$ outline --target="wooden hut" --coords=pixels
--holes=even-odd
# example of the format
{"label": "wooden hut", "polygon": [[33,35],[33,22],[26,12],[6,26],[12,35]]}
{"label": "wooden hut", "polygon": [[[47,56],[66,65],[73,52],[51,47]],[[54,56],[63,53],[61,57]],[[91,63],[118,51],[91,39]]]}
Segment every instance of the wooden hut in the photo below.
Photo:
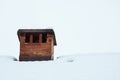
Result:
{"label": "wooden hut", "polygon": [[53,30],[54,29],[19,29],[18,32],[17,32],[20,43],[20,53],[19,60],[22,61],[33,61],[48,60],[53,60],[54,58],[54,46],[56,46],[57,45],[56,40],[55,34]]}

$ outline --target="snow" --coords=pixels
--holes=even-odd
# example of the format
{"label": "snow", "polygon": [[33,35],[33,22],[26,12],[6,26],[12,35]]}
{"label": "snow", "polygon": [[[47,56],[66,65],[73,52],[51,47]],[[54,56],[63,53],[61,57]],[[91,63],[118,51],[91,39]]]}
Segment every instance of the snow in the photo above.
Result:
{"label": "snow", "polygon": [[0,56],[0,80],[120,80],[120,54],[78,54],[80,55],[75,55],[61,56],[57,57],[54,61],[36,61],[30,62],[32,61],[24,62],[24,61],[22,62],[11,60],[11,58],[4,58],[4,61],[3,61]]}
{"label": "snow", "polygon": [[0,61],[17,61],[17,59],[15,57],[11,56],[0,56]]}

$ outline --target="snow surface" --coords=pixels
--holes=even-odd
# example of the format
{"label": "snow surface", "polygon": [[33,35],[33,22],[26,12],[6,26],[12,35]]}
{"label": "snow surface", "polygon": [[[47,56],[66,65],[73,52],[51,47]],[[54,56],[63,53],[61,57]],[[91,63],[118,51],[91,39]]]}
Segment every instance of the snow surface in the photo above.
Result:
{"label": "snow surface", "polygon": [[0,56],[0,61],[17,61],[17,59],[15,57],[11,56]]}
{"label": "snow surface", "polygon": [[[22,62],[11,60],[11,58],[7,58],[6,61],[4,57],[4,61],[0,59],[0,80],[120,80],[120,54],[82,54],[80,55],[76,55],[62,56],[58,57],[53,61],[37,61],[29,62],[31,61],[26,62]],[[10,59],[10,61],[7,60]]]}

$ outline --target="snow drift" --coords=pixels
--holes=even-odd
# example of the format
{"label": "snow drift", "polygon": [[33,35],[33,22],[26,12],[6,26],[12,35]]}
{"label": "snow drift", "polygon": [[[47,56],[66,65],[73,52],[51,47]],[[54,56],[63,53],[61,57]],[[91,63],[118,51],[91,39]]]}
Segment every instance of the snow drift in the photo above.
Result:
{"label": "snow drift", "polygon": [[[78,55],[62,56],[58,57],[56,60],[52,61],[41,61],[25,62],[13,61],[3,62],[5,61],[0,62],[0,80],[120,80],[120,54],[80,54],[82,55]],[[10,58],[9,60],[11,60]]]}
{"label": "snow drift", "polygon": [[17,59],[15,57],[11,56],[0,56],[0,61],[17,61]]}

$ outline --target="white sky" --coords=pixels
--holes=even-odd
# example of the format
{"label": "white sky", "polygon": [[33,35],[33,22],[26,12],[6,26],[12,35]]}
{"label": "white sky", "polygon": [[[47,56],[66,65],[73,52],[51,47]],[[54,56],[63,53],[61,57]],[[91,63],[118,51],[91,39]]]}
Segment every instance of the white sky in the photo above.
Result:
{"label": "white sky", "polygon": [[58,45],[55,48],[55,54],[58,55],[63,55],[81,53],[105,53],[120,52],[120,1],[118,0],[0,0],[0,54],[3,55],[13,55],[18,56],[19,54],[19,43],[17,35],[17,30],[21,28],[52,28],[55,30],[57,42]]}

